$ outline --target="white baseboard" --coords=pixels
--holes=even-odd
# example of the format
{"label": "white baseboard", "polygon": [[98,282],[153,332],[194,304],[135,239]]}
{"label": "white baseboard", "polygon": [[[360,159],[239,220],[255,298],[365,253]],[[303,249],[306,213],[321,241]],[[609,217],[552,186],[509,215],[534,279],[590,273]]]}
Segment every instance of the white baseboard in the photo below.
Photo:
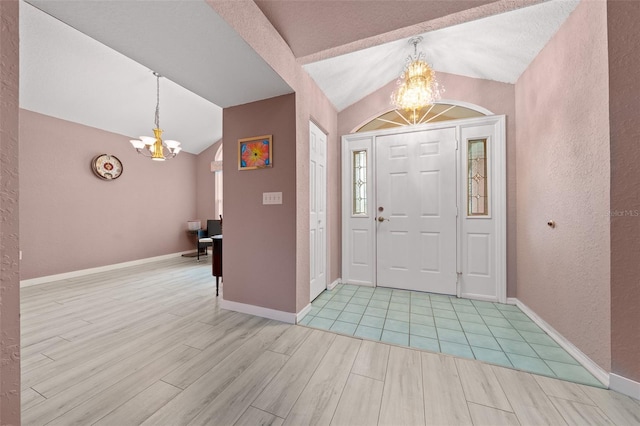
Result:
{"label": "white baseboard", "polygon": [[514,304],[553,339],[557,343],[574,358],[598,380],[607,387],[609,387],[609,373],[599,366],[572,343],[564,337],[526,305],[516,298],[507,298],[507,304]]}
{"label": "white baseboard", "polygon": [[613,390],[631,397],[637,399],[635,400],[640,400],[640,383],[616,374],[612,373],[610,375],[609,389]]}
{"label": "white baseboard", "polygon": [[311,303],[308,304],[308,305],[304,307],[301,311],[296,314],[296,324],[299,323],[302,318],[303,318],[311,311],[312,307]]}
{"label": "white baseboard", "polygon": [[46,276],[23,280],[20,281],[20,288],[56,281],[73,278],[103,272],[154,262],[169,259],[183,254],[192,252],[193,250],[181,252],[130,261],[114,264],[91,268],[52,275]]}
{"label": "white baseboard", "polygon": [[342,281],[341,279],[341,283],[344,284],[360,286],[364,287],[368,287],[372,288],[377,287],[372,283],[371,282],[357,281],[353,280],[349,281]]}
{"label": "white baseboard", "polygon": [[286,312],[258,306],[226,300],[221,297],[220,302],[220,308],[252,315],[275,320],[291,324],[295,324],[297,319],[297,314],[295,313]]}
{"label": "white baseboard", "polygon": [[462,294],[458,297],[464,298],[481,301],[492,302],[498,302],[498,300],[496,297],[470,293],[460,293]]}
{"label": "white baseboard", "polygon": [[341,280],[340,277],[333,282],[327,286],[327,290],[333,290],[339,283],[340,285]]}

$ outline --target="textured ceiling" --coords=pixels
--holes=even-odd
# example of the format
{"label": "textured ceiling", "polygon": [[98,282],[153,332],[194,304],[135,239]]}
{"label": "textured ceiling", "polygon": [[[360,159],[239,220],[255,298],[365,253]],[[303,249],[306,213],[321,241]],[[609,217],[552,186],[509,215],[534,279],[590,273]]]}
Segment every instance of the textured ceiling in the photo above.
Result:
{"label": "textured ceiling", "polygon": [[255,2],[288,44],[296,57],[302,57],[408,26],[432,20],[465,10],[478,7],[497,0],[419,1],[398,0],[394,1],[348,1],[322,0],[310,1],[288,0],[256,0]]}
{"label": "textured ceiling", "polygon": [[[199,153],[222,136],[222,108],[291,93],[291,89],[204,0],[114,1],[26,0],[43,11],[21,3],[21,107],[75,122],[134,137],[150,134],[155,106],[155,80],[150,70],[161,73],[161,124],[168,139],[180,140],[186,152]],[[406,56],[413,50],[405,40],[421,32],[426,40],[419,46],[437,71],[513,83],[575,7],[578,0],[514,0],[326,1],[257,0],[257,4],[288,43],[297,58],[340,111],[399,76]]]}
{"label": "textured ceiling", "polygon": [[[424,53],[436,72],[443,72],[508,83],[515,83],[521,74],[554,34],[578,4],[578,0],[561,0],[541,3],[504,13],[422,34],[424,40],[417,48]],[[307,71],[340,111],[400,76],[407,57],[413,53],[413,46],[407,43],[407,38],[304,65]]]}

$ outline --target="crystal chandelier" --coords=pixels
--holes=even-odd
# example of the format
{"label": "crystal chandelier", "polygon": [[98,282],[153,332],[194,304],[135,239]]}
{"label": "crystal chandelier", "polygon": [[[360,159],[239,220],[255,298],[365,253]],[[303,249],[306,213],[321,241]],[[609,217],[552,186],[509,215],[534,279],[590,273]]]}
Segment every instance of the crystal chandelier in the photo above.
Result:
{"label": "crystal chandelier", "polygon": [[163,142],[162,137],[163,130],[160,129],[159,122],[159,117],[160,87],[159,80],[160,76],[157,72],[153,72],[157,79],[157,101],[155,113],[155,128],[153,129],[154,137],[146,136],[141,136],[140,139],[129,140],[138,153],[155,161],[164,161],[173,158],[181,151],[180,142],[173,140],[167,140]]}
{"label": "crystal chandelier", "polygon": [[397,82],[398,87],[391,96],[392,102],[398,109],[402,109],[416,116],[418,110],[430,105],[440,98],[441,91],[443,91],[436,80],[435,73],[426,61],[423,52],[417,53],[417,44],[423,40],[421,36],[410,38],[409,43],[414,45],[414,55],[407,58],[405,67]]}

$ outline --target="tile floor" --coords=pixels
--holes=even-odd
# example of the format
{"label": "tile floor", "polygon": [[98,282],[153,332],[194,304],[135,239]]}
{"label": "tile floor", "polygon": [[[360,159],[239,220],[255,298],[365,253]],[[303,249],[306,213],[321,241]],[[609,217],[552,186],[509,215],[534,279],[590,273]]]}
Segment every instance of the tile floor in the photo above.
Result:
{"label": "tile floor", "polygon": [[490,363],[578,383],[600,387],[604,386],[552,339],[516,306],[464,299],[448,296],[378,287],[374,288],[349,285],[338,285],[332,290],[323,292],[312,303],[312,310],[300,321],[301,325],[332,331],[342,334],[484,361]]}

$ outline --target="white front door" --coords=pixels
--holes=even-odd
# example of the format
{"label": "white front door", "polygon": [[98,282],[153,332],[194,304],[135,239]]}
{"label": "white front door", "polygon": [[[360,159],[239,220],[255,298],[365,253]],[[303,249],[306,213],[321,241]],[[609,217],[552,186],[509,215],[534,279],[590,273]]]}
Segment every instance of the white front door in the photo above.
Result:
{"label": "white front door", "polygon": [[310,301],[314,300],[327,286],[326,271],[326,149],[327,137],[314,123],[310,122],[310,166],[309,175],[310,187]]}
{"label": "white front door", "polygon": [[381,286],[446,294],[456,294],[456,231],[457,217],[456,194],[456,128],[448,128],[382,136],[376,137],[376,174],[377,202],[375,207],[377,234],[377,285]]}

